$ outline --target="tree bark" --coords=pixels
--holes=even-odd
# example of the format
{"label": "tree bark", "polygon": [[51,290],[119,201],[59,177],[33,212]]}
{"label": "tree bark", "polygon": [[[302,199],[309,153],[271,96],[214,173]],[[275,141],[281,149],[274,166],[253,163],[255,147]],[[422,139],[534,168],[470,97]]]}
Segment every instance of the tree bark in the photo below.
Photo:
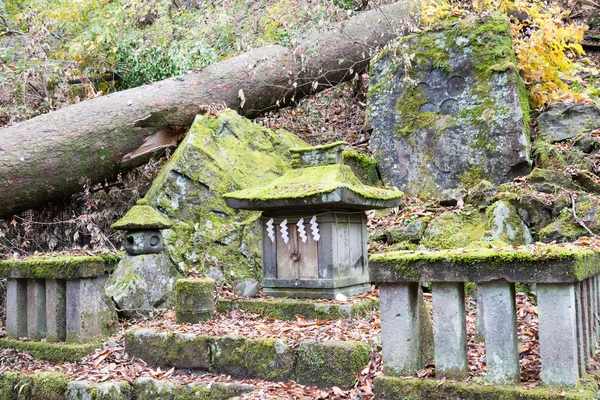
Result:
{"label": "tree bark", "polygon": [[259,48],[215,64],[197,72],[85,101],[0,130],[0,219],[80,191],[85,181],[98,182],[115,176],[118,172],[145,163],[153,150],[162,147],[178,134],[177,128],[190,126],[203,104],[221,103],[248,117],[254,117],[274,108],[286,106],[303,97],[320,91],[348,80],[368,67],[369,60],[376,50],[409,29],[417,8],[413,0],[406,0],[362,13],[329,29],[300,41],[296,48],[287,48],[276,45]]}

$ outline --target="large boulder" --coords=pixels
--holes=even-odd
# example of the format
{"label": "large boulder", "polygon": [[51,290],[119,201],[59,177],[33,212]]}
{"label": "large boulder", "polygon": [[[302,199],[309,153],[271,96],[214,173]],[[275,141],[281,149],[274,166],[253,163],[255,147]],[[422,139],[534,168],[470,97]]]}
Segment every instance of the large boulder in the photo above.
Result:
{"label": "large boulder", "polygon": [[274,131],[258,126],[231,110],[223,112],[218,118],[198,116],[181,144],[155,180],[146,197],[160,211],[167,215],[174,223],[173,228],[164,231],[166,252],[183,269],[196,268],[201,271],[206,271],[212,266],[228,269],[229,273],[235,269],[236,276],[240,278],[260,276],[260,228],[256,222],[260,214],[256,212],[235,210],[228,207],[221,195],[242,188],[261,185],[274,180],[290,167],[288,150],[292,147],[304,147],[308,145],[291,133],[282,130]]}
{"label": "large boulder", "polygon": [[526,92],[516,67],[508,21],[503,17],[493,15],[482,18],[456,21],[440,30],[431,30],[403,38],[383,50],[371,65],[371,80],[368,96],[368,117],[373,130],[370,145],[385,182],[398,187],[410,195],[440,197],[446,188],[472,187],[484,178],[495,184],[509,181],[518,176],[527,174],[530,170],[529,139],[529,107]]}
{"label": "large boulder", "polygon": [[550,242],[555,241],[560,243],[565,242],[570,242],[582,237],[591,235],[588,229],[595,234],[600,234],[600,220],[599,216],[600,210],[600,197],[595,195],[581,193],[577,195],[575,200],[568,199],[561,201],[564,196],[554,202],[562,204],[558,211],[558,218],[538,232],[541,242]]}
{"label": "large boulder", "polygon": [[128,318],[146,316],[154,309],[174,306],[175,281],[183,276],[164,253],[161,254],[131,255],[124,255],[106,283],[104,292],[114,301],[121,316]]}

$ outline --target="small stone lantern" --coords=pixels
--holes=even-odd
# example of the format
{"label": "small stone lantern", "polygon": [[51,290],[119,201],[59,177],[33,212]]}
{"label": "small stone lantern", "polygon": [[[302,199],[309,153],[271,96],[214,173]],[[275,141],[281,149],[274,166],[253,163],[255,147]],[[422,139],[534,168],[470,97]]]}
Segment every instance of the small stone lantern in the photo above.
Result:
{"label": "small stone lantern", "polygon": [[161,230],[170,228],[172,225],[171,221],[162,215],[151,206],[146,199],[140,199],[123,217],[111,226],[114,229],[127,231],[124,241],[124,247],[127,253],[131,255],[152,254],[157,254],[162,252],[164,245]]}
{"label": "small stone lantern", "polygon": [[366,216],[365,211],[371,209],[397,207],[401,201],[402,193],[364,185],[357,178],[349,166],[341,164],[344,141],[316,147],[291,149],[293,169],[267,186],[244,189],[224,195],[227,204],[232,208],[262,211],[261,223],[262,233],[263,289],[269,295],[283,297],[316,298],[333,299],[338,293],[353,295],[365,292],[369,289]]}

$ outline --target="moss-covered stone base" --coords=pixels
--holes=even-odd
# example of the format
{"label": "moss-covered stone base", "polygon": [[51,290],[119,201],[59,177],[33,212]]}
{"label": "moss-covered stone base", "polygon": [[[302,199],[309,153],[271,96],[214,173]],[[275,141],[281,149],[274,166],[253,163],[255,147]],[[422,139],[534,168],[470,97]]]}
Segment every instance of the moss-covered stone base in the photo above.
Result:
{"label": "moss-covered stone base", "polygon": [[188,278],[176,280],[175,288],[175,308],[176,318],[179,323],[195,323],[212,319],[215,309],[214,301],[215,295],[215,280],[208,278]]}
{"label": "moss-covered stone base", "polygon": [[320,343],[303,343],[296,350],[283,340],[274,338],[256,339],[229,336],[221,337],[211,337],[188,334],[169,334],[151,329],[133,329],[124,334],[126,350],[130,357],[135,357],[143,360],[150,365],[170,368],[207,370],[214,373],[230,375],[237,378],[265,379],[273,381],[283,381],[294,379],[303,384],[324,387],[337,386],[344,389],[349,389],[354,385],[356,374],[362,370],[369,360],[369,347],[366,343],[331,341]]}
{"label": "moss-covered stone base", "polygon": [[216,306],[218,312],[225,312],[238,309],[281,320],[296,320],[296,315],[301,315],[309,319],[327,320],[348,319],[364,316],[371,311],[379,308],[379,300],[364,300],[354,304],[335,304],[303,301],[301,300],[275,299],[266,301],[250,299],[237,300],[219,299]]}
{"label": "moss-covered stone base", "polygon": [[298,351],[295,379],[298,383],[309,385],[316,385],[322,388],[330,387],[334,385],[343,388],[349,388],[353,386],[356,379],[356,374],[369,362],[369,346],[361,342],[349,341],[344,342],[338,341],[329,341],[320,343],[303,343],[299,346]]}
{"label": "moss-covered stone base", "polygon": [[183,385],[166,380],[154,380],[150,378],[139,378],[131,385],[125,381],[96,383],[85,381],[70,381],[61,373],[48,372],[31,374],[23,374],[9,371],[0,375],[0,400],[160,400],[226,400],[254,390],[253,386],[242,384],[214,383],[209,387],[200,383],[194,383]]}
{"label": "moss-covered stone base", "polygon": [[582,386],[576,389],[565,390],[559,388],[526,389],[518,387],[497,386],[478,384],[439,382],[435,380],[419,379],[408,379],[385,376],[380,376],[375,379],[374,389],[375,398],[379,400],[419,400],[423,399],[432,400],[562,400],[566,399],[579,400],[597,399],[597,388],[590,382],[589,386]]}
{"label": "moss-covered stone base", "polygon": [[34,358],[39,359],[47,360],[51,362],[75,362],[93,352],[97,348],[102,346],[99,342],[95,342],[79,344],[64,344],[40,342],[27,342],[15,339],[3,338],[0,341],[0,348],[5,349],[11,348],[21,352],[29,352]]}

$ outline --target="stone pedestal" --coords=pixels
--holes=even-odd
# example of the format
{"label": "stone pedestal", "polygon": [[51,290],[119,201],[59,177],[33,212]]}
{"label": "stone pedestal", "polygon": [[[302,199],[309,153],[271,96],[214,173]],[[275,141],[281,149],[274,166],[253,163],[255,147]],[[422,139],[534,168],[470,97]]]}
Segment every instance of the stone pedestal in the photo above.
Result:
{"label": "stone pedestal", "polygon": [[46,333],[46,294],[45,281],[38,279],[32,279],[27,281],[27,333],[29,338],[34,339],[40,339],[45,337]]}
{"label": "stone pedestal", "polygon": [[46,339],[48,342],[61,341],[66,341],[66,280],[47,279],[46,284]]}
{"label": "stone pedestal", "polygon": [[487,379],[490,383],[503,384],[518,384],[520,380],[518,341],[516,323],[516,313],[514,284],[506,281],[491,282],[481,283],[485,311],[483,320],[486,350]]}
{"label": "stone pedestal", "polygon": [[420,362],[420,325],[419,302],[423,300],[419,298],[419,283],[398,283],[393,285],[380,284],[380,304],[382,339],[382,354],[385,374],[400,376],[415,374],[422,366]]}
{"label": "stone pedestal", "polygon": [[13,336],[18,338],[27,336],[27,281],[23,279],[19,279],[7,278],[7,285],[6,312],[6,328],[8,335]]}
{"label": "stone pedestal", "polygon": [[537,284],[538,313],[539,317],[539,336],[542,365],[541,375],[543,383],[552,386],[574,386],[578,384],[579,375],[577,345],[576,318],[575,293],[574,284]]}
{"label": "stone pedestal", "polygon": [[436,379],[444,377],[454,380],[462,380],[468,376],[466,322],[464,299],[464,284],[451,282],[434,282],[432,286],[434,337],[435,358],[436,366]]}

